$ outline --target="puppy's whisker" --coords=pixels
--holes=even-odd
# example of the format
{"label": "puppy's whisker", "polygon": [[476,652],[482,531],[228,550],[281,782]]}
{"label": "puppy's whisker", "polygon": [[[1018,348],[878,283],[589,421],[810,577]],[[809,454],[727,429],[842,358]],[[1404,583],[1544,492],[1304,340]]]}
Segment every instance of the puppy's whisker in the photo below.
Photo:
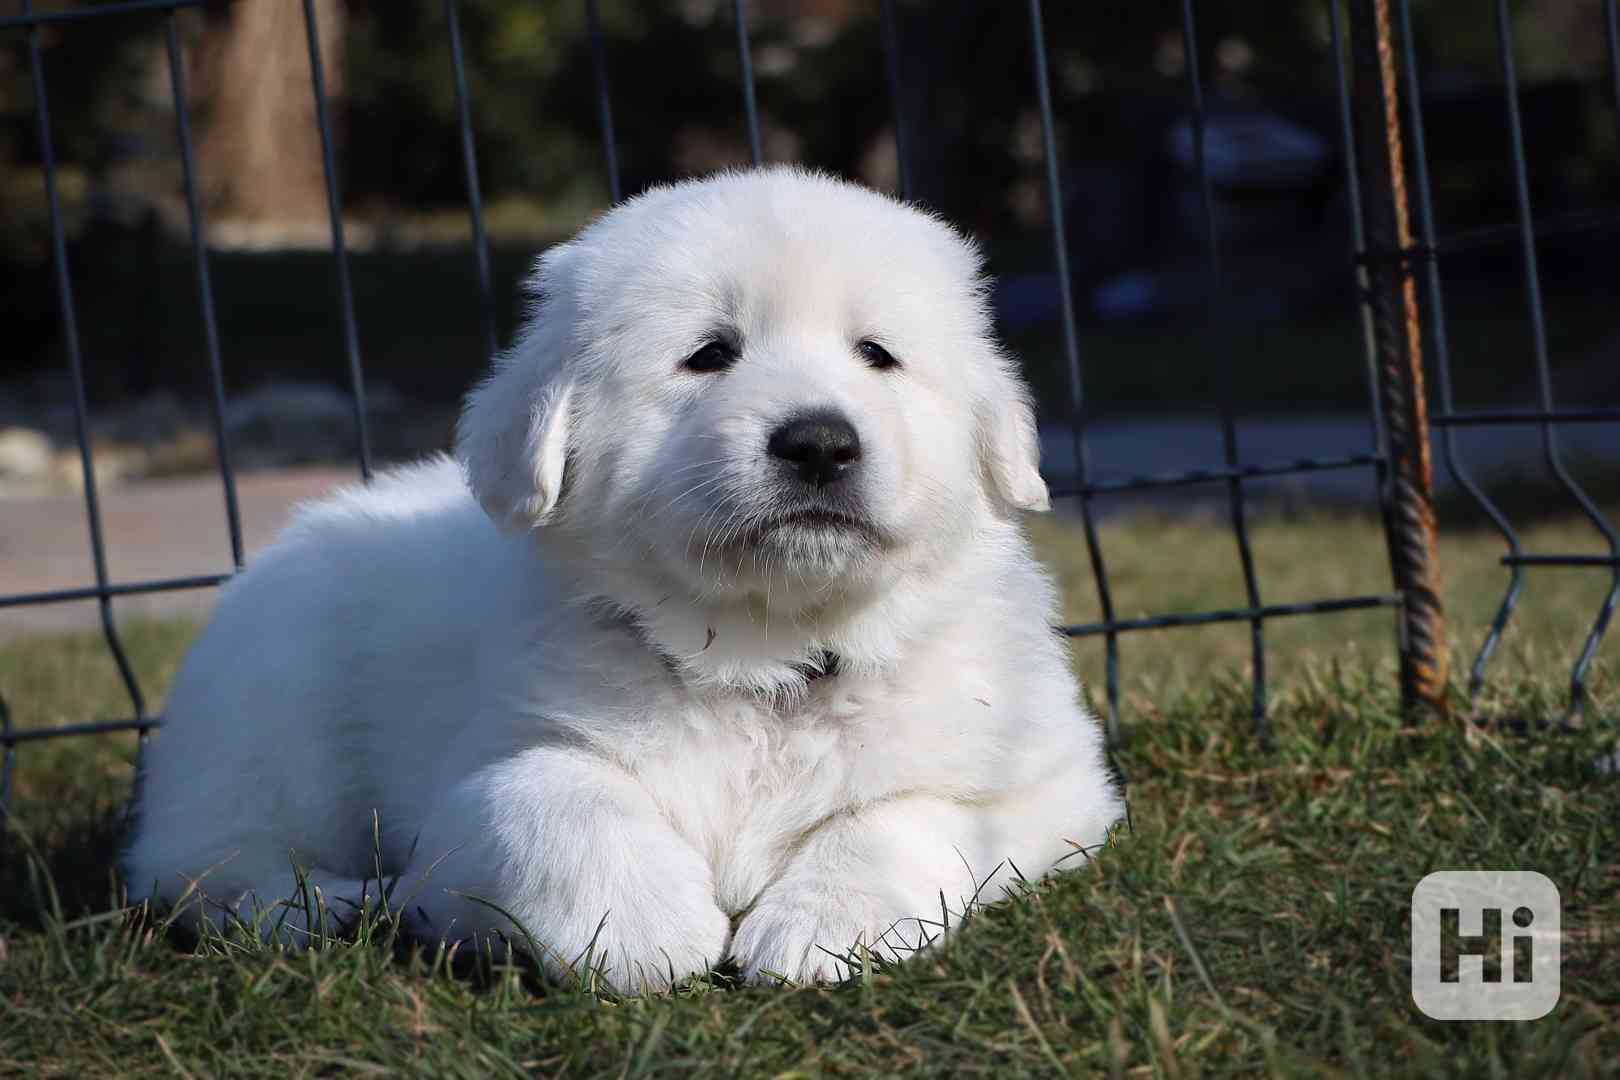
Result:
{"label": "puppy's whisker", "polygon": [[724,457],[717,457],[687,464],[671,470],[668,475],[675,476],[698,469],[727,464],[728,459]]}
{"label": "puppy's whisker", "polygon": [[692,485],[660,507],[653,516],[657,517],[668,513],[689,496],[708,489],[724,482],[725,477],[713,477]]}
{"label": "puppy's whisker", "polygon": [[[668,503],[655,514],[651,515],[647,513],[649,505],[666,491],[662,485],[648,491],[637,500],[636,507],[632,520],[637,523],[657,516],[668,510]],[[674,477],[699,469],[703,469],[725,464],[726,458],[714,458],[696,462],[671,470],[669,476]],[[723,475],[712,478],[717,481],[722,480]]]}
{"label": "puppy's whisker", "polygon": [[[744,503],[726,520],[716,534],[716,545],[722,549],[733,545],[750,528],[762,518],[760,512]],[[734,581],[740,582],[742,577],[742,560],[747,554],[747,549],[739,550],[739,556]]]}
{"label": "puppy's whisker", "polygon": [[[700,555],[698,572],[701,580],[705,572],[708,552],[714,541],[715,533],[711,530],[706,530],[704,547]],[[718,512],[727,504],[723,494],[722,499],[716,506],[714,516],[718,516]],[[708,520],[709,515],[705,515],[704,523]],[[734,510],[733,515],[738,512]]]}
{"label": "puppy's whisker", "polygon": [[712,532],[708,529],[709,523],[725,511],[729,504],[729,494],[723,487],[718,498],[705,512],[694,525],[688,539],[687,553],[690,557],[690,544],[699,532],[704,533],[705,537],[712,539]]}
{"label": "puppy's whisker", "polygon": [[739,503],[713,533],[717,546],[723,548],[729,545],[732,538],[733,527],[736,522],[747,513],[747,508]]}
{"label": "puppy's whisker", "polygon": [[[722,538],[721,546],[728,546],[744,534],[748,529],[764,520],[764,516],[758,511],[745,506],[740,509],[738,514],[733,515],[721,529]],[[741,565],[739,559],[739,575]]]}

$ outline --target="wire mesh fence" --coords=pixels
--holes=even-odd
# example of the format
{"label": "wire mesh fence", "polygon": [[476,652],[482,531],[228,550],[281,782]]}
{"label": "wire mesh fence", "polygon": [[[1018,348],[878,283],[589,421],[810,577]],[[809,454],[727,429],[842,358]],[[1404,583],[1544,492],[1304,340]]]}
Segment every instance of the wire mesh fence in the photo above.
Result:
{"label": "wire mesh fence", "polygon": [[[1406,700],[1443,708],[1447,700],[1446,635],[1434,585],[1434,529],[1428,426],[1434,424],[1445,469],[1497,529],[1505,544],[1505,594],[1471,664],[1467,694],[1477,694],[1532,569],[1605,568],[1612,576],[1569,676],[1569,709],[1579,714],[1587,699],[1586,678],[1620,596],[1620,543],[1614,525],[1568,471],[1557,436],[1562,425],[1620,424],[1620,406],[1560,408],[1554,399],[1535,245],[1542,236],[1620,223],[1620,213],[1602,212],[1538,224],[1533,213],[1507,0],[1495,0],[1494,16],[1517,219],[1499,227],[1438,236],[1410,0],[1326,0],[1352,249],[1344,254],[1345,291],[1362,307],[1367,391],[1365,450],[1331,456],[1255,461],[1245,456],[1233,392],[1240,358],[1231,346],[1221,349],[1220,461],[1210,466],[1122,478],[1098,478],[1088,446],[1087,356],[1074,305],[1047,38],[1041,0],[1027,0],[1033,97],[1038,109],[1053,264],[1058,282],[1073,480],[1052,487],[1077,510],[1101,619],[1061,628],[1071,637],[1102,637],[1105,650],[1104,692],[1110,735],[1119,736],[1121,635],[1223,623],[1249,627],[1251,718],[1264,738],[1267,707],[1267,623],[1278,620],[1361,609],[1391,608]],[[25,35],[48,213],[53,272],[69,374],[94,580],[78,587],[0,596],[0,608],[96,601],[102,634],[130,701],[129,719],[19,729],[0,695],[0,811],[6,807],[19,746],[41,740],[131,730],[143,741],[160,724],[128,660],[115,615],[117,599],[145,593],[212,588],[232,575],[214,573],[155,580],[113,581],[109,575],[90,429],[79,318],[64,228],[47,77],[39,42],[43,27],[95,19],[161,20],[208,371],[209,402],[232,568],[243,568],[245,552],[225,409],[225,379],[177,17],[206,0],[125,0],[45,12],[22,0],[18,13],[0,18],[0,32]],[[1328,471],[1359,471],[1379,498],[1389,543],[1392,585],[1388,591],[1328,597],[1272,597],[1262,588],[1251,532],[1251,481]],[[1122,618],[1098,532],[1099,504],[1116,497],[1218,483],[1241,574],[1242,606]],[[1515,237],[1522,259],[1538,400],[1529,410],[1461,411],[1455,403],[1440,262]],[[1608,545],[1608,555],[1526,551],[1514,524],[1475,477],[1456,440],[1458,428],[1534,425],[1546,465]],[[362,478],[372,475],[361,344],[344,230],[338,160],[313,0],[303,0],[311,85],[320,137],[330,230],[333,280]],[[1180,21],[1202,247],[1204,321],[1218,324],[1227,285],[1206,145],[1206,106],[1195,0],[1181,0]],[[483,345],[490,354],[497,348],[495,309],[458,1],[446,0],[446,63],[452,68]],[[916,130],[926,118],[906,115],[900,58],[905,45],[896,0],[881,0],[880,16],[901,196],[914,195]],[[597,0],[584,0],[607,184],[614,202],[624,195],[614,121],[610,59]],[[741,117],[754,163],[763,156],[747,7],[733,0]],[[1602,0],[1615,115],[1620,116],[1620,26],[1616,0]],[[1433,376],[1435,414],[1428,416],[1423,373]]]}

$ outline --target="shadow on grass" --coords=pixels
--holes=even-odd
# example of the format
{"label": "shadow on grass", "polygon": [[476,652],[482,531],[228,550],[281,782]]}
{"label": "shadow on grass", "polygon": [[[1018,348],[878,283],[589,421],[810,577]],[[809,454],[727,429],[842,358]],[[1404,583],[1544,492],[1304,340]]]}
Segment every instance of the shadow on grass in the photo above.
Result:
{"label": "shadow on grass", "polygon": [[[10,820],[0,819],[5,828],[0,834],[0,923],[9,922],[27,931],[41,931],[55,906],[62,917],[73,919],[123,906],[124,891],[116,872],[117,860],[126,834],[124,806],[101,806],[75,810],[64,806],[51,811],[41,806],[24,804]],[[47,903],[46,882],[55,896],[55,905]]]}

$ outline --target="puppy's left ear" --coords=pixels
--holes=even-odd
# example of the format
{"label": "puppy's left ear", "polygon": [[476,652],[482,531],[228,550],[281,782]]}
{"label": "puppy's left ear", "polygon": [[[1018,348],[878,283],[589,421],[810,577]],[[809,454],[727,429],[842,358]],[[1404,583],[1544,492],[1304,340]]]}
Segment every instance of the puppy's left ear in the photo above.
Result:
{"label": "puppy's left ear", "polygon": [[1014,509],[1044,511],[1050,509],[1049,492],[1039,470],[1040,446],[1032,397],[1020,376],[1013,370],[1012,361],[1003,355],[992,357],[993,376],[990,393],[980,402],[979,433],[982,460],[998,495]]}

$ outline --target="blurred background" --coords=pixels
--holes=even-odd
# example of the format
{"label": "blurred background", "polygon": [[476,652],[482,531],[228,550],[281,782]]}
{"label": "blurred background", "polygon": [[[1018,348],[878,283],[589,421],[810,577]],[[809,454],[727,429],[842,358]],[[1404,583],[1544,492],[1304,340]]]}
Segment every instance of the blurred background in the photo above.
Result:
{"label": "blurred background", "polygon": [[[1356,299],[1328,7],[1318,0],[1198,4],[1200,64],[1210,110],[1207,143],[1225,282],[1207,294],[1179,3],[1112,4],[1049,3],[1046,14],[1070,259],[1097,478],[1219,464],[1216,403],[1231,395],[1245,461],[1345,454],[1369,449],[1365,351]],[[88,386],[98,482],[111,490],[150,484],[140,502],[107,502],[114,580],[195,571],[194,545],[228,566],[215,477],[205,512],[160,483],[214,469],[204,334],[189,243],[161,19],[134,17],[45,26],[39,33]],[[226,422],[239,467],[250,548],[280,521],[289,500],[352,477],[355,440],[303,12],[292,0],[224,0],[180,15],[228,397]],[[486,364],[444,4],[317,0],[375,453],[384,462],[447,446],[458,399]],[[1027,11],[1003,0],[899,0],[900,102],[913,141],[915,197],[977,237],[989,255],[998,321],[1040,395],[1049,475],[1071,470],[1066,373]],[[1511,5],[1532,200],[1538,223],[1587,214],[1538,244],[1557,404],[1572,407],[1620,402],[1620,259],[1602,221],[1620,213],[1620,131],[1600,0],[1522,0]],[[0,504],[1,593],[84,584],[88,563],[62,324],[55,288],[27,34],[9,29],[0,38],[0,496],[35,500]],[[538,252],[610,204],[585,6],[580,0],[461,0],[460,19],[502,343],[522,310],[518,283]],[[732,5],[724,0],[601,1],[605,51],[625,191],[749,161]],[[878,0],[753,0],[746,2],[766,159],[820,167],[892,192],[899,170]],[[1515,221],[1507,113],[1494,25],[1485,7],[1418,0],[1412,5],[1440,237]],[[1516,234],[1441,257],[1456,394],[1462,407],[1534,406],[1533,341]],[[1462,447],[1517,507],[1533,515],[1574,510],[1566,494],[1525,480],[1540,469],[1536,429],[1463,429]],[[1247,485],[1268,506],[1374,506],[1371,470],[1345,470]],[[1608,501],[1620,493],[1620,425],[1590,424],[1565,434],[1576,472]],[[1224,506],[1224,486],[1175,490],[1176,507]],[[1169,505],[1153,494],[1102,500],[1099,509]]]}
{"label": "blurred background", "polygon": [[[1364,342],[1354,280],[1332,37],[1325,0],[1196,4],[1222,283],[1209,291],[1179,2],[1134,3],[1047,3],[1047,37],[1094,480],[1221,465],[1220,400],[1231,397],[1244,462],[1351,455],[1371,449]],[[162,15],[149,13],[43,26],[38,35],[81,338],[108,579],[118,584],[231,571],[233,555],[211,427],[206,339],[187,224]],[[296,0],[224,0],[178,14],[203,203],[247,559],[279,529],[294,503],[356,478],[356,437],[303,10]],[[387,462],[448,446],[459,398],[488,362],[445,3],[313,0],[329,95],[374,456]],[[1011,0],[896,0],[901,111],[909,118],[914,196],[978,238],[996,276],[995,315],[1041,398],[1045,471],[1060,483],[1073,472],[1069,396],[1027,9]],[[1515,0],[1510,10],[1534,215],[1556,406],[1620,406],[1620,123],[1601,0]],[[27,33],[6,27],[0,46],[0,598],[95,581],[49,227]],[[1534,337],[1518,240],[1505,89],[1490,5],[1412,1],[1457,406],[1535,408]],[[611,202],[584,0],[460,0],[460,23],[491,254],[497,343],[508,341],[522,307],[518,285],[539,249],[570,234]],[[818,166],[893,192],[898,157],[879,0],[747,0],[765,159]],[[750,161],[730,0],[600,1],[624,191]],[[1244,482],[1264,602],[1387,593],[1390,580],[1371,467]],[[1118,617],[1245,606],[1223,483],[1100,496],[1095,501]],[[60,724],[127,711],[115,668],[97,635],[48,636],[98,625],[90,601],[0,608],[0,687],[22,723]],[[1536,426],[1460,428],[1458,445],[1534,551],[1606,553],[1608,544],[1546,470]],[[1502,541],[1437,461],[1445,595],[1459,656],[1473,655],[1507,587]],[[1610,585],[1609,569],[1534,570],[1502,653],[1526,673],[1572,662]],[[1249,663],[1249,627],[1226,623],[1124,640],[1124,669],[1149,705],[1170,685],[1198,686]],[[147,685],[163,687],[214,588],[120,595],[116,612]],[[1277,669],[1392,655],[1387,608],[1268,626]],[[1067,622],[1102,620],[1092,566],[1073,514],[1031,523],[1062,590]],[[1560,433],[1572,469],[1608,513],[1620,503],[1620,424],[1567,424]],[[1084,637],[1075,652],[1087,684],[1103,685],[1103,643]],[[1426,310],[1426,359],[1433,390],[1436,314]],[[36,11],[100,6],[44,0]]]}
{"label": "blurred background", "polygon": [[[1052,4],[1047,15],[1076,303],[1083,321],[1088,399],[1100,415],[1208,404],[1219,393],[1220,345],[1239,350],[1240,411],[1359,410],[1367,401],[1348,260],[1348,223],[1326,8],[1316,0],[1201,4],[1200,40],[1212,111],[1208,139],[1229,288],[1218,300],[1231,343],[1212,342],[1202,325],[1200,216],[1192,172],[1179,4]],[[445,12],[439,3],[318,0],[365,360],[382,407],[453,402],[483,364]],[[176,420],[202,398],[206,368],[185,221],[161,23],[132,17],[44,28],[41,41],[93,404],[105,410],[136,402]],[[223,1],[183,20],[228,385],[236,393],[290,378],[342,389],[344,364],[302,10],[294,2]],[[916,196],[980,238],[990,253],[1002,325],[1054,415],[1068,399],[1056,348],[1057,303],[1025,11],[997,0],[900,3],[904,110],[915,126]],[[609,204],[583,4],[575,0],[464,0],[461,9],[478,158],[489,217],[503,341],[519,308],[516,283],[535,253]],[[625,190],[749,161],[730,4],[721,0],[603,1],[602,13]],[[749,7],[766,158],[816,165],[892,191],[898,178],[877,0],[755,0]],[[1513,5],[1534,206],[1539,220],[1620,203],[1617,128],[1598,0],[1534,0]],[[6,347],[0,354],[0,418],[49,420],[66,391],[25,34],[7,32],[0,55],[0,244]],[[1503,95],[1490,13],[1467,4],[1415,4],[1440,235],[1514,220]],[[1474,406],[1519,400],[1530,386],[1521,263],[1514,237],[1444,264],[1460,396]],[[1567,405],[1620,381],[1614,310],[1620,282],[1613,234],[1590,228],[1559,235],[1540,249],[1559,390]]]}

